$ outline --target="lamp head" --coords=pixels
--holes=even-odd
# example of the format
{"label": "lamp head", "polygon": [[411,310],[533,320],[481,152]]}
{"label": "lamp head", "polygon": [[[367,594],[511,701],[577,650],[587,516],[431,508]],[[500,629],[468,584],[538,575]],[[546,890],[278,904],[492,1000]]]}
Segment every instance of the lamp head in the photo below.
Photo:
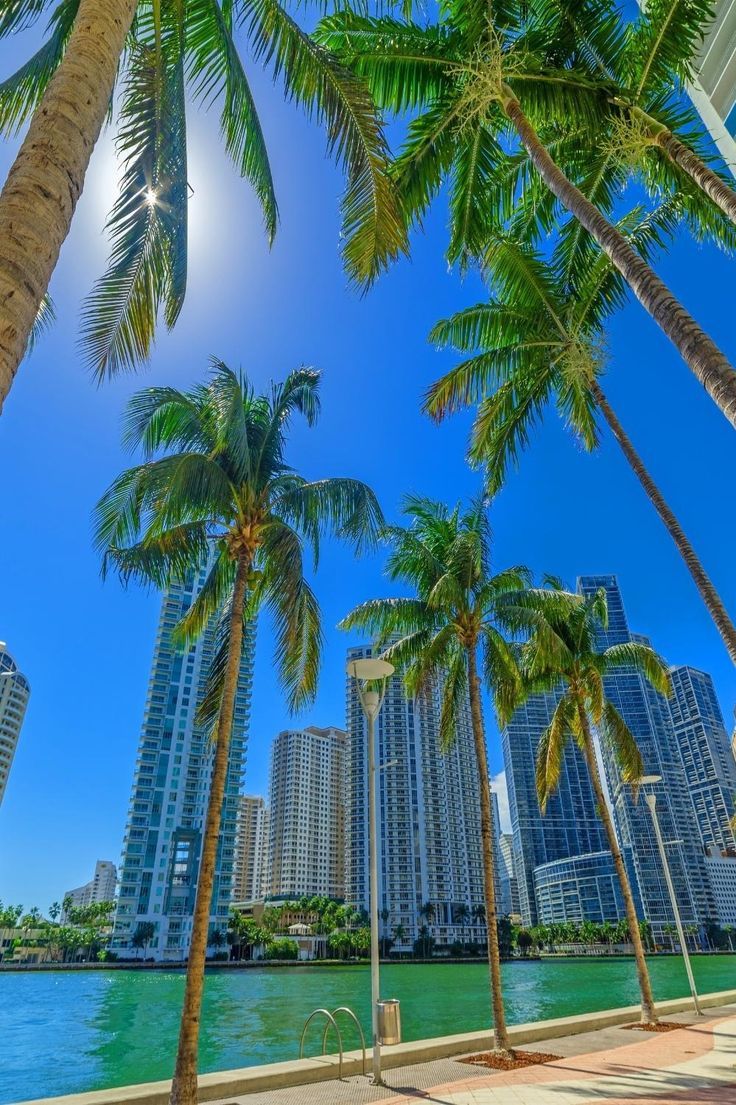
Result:
{"label": "lamp head", "polygon": [[354,678],[364,681],[381,680],[390,677],[395,671],[394,666],[387,661],[376,658],[364,658],[349,661],[347,667],[347,673]]}

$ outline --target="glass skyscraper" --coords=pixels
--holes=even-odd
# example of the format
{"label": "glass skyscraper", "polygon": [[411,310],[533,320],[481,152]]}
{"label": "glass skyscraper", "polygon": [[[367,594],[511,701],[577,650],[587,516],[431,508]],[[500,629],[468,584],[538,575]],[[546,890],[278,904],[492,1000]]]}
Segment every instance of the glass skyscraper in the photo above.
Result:
{"label": "glass skyscraper", "polygon": [[[605,678],[605,694],[626,721],[636,740],[643,757],[645,775],[661,775],[662,781],[656,785],[657,809],[683,924],[701,926],[715,917],[715,907],[706,868],[704,851],[679,752],[668,700],[654,691],[646,680],[633,669],[623,668]],[[604,740],[601,748],[607,781],[622,846],[630,849],[645,917],[651,923],[655,939],[666,942],[664,927],[672,924],[673,915],[648,808],[642,799],[633,795],[631,788],[623,782],[616,757]],[[589,594],[603,587],[608,599],[608,629],[600,632],[600,643],[604,647],[633,640],[649,642],[630,632],[620,590],[615,575],[582,576],[577,583],[580,593]]]}
{"label": "glass skyscraper", "polygon": [[688,666],[673,668],[670,672],[673,690],[670,706],[675,729],[676,742],[687,780],[689,795],[694,805],[698,824],[703,842],[707,848],[719,851],[736,849],[734,833],[729,823],[736,809],[736,766],[712,679],[708,674]]}
{"label": "glass skyscraper", "polygon": [[[456,743],[447,753],[441,749],[439,738],[440,701],[438,687],[414,701],[405,695],[401,679],[395,677],[388,681],[386,697],[376,725],[378,774],[381,816],[379,851],[379,911],[388,910],[390,932],[400,925],[405,935],[396,947],[407,948],[417,937],[419,929],[425,923],[438,943],[447,944],[472,935],[485,940],[485,927],[462,919],[457,908],[465,906],[470,910],[484,902],[479,789],[469,707],[461,719]],[[354,680],[348,676],[346,705],[349,748],[347,843],[347,900],[358,907],[369,910],[367,727]],[[372,656],[374,650],[367,646],[349,649],[348,660]],[[433,909],[429,917],[422,910],[428,902]]]}
{"label": "glass skyscraper", "polygon": [[559,788],[549,802],[545,816],[540,813],[535,780],[535,764],[537,747],[542,733],[550,723],[556,703],[554,694],[534,694],[514,715],[501,735],[514,844],[514,866],[518,887],[520,912],[525,926],[549,919],[540,917],[535,889],[535,869],[553,862],[579,856],[605,853],[611,863],[604,831],[596,812],[595,799],[584,759],[572,741],[565,750]]}
{"label": "glass skyscraper", "polygon": [[[205,579],[205,573],[172,587],[164,594],[136,763],[122,855],[119,893],[112,947],[125,955],[139,924],[151,922],[155,930],[146,952],[158,960],[182,960],[188,954],[205,816],[209,794],[214,747],[207,732],[193,723],[196,710],[203,696],[208,670],[213,656],[215,628],[211,625],[192,648],[182,653],[172,642],[172,631],[191,604]],[[213,895],[211,921],[212,929],[224,929],[230,908],[239,791],[246,760],[246,740],[251,696],[254,632],[247,633],[236,698],[234,724]]]}

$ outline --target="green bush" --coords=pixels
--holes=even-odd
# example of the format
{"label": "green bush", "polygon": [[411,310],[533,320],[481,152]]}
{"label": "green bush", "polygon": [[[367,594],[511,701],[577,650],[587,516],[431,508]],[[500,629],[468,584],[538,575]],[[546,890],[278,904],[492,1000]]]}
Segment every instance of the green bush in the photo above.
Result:
{"label": "green bush", "polygon": [[286,938],[280,938],[274,940],[267,946],[265,955],[266,959],[273,960],[293,960],[298,958],[299,952],[298,944],[293,940]]}

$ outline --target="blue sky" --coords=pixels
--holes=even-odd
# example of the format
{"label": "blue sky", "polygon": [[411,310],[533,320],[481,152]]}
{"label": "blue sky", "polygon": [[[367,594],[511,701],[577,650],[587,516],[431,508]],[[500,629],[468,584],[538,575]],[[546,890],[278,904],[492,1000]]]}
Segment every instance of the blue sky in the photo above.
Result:
{"label": "blue sky", "polygon": [[[480,298],[479,282],[449,272],[443,257],[446,212],[437,206],[409,260],[399,264],[363,299],[347,287],[338,256],[340,175],[324,158],[325,138],[259,72],[253,83],[272,157],[282,221],[275,247],[268,252],[254,198],[233,172],[219,146],[216,113],[191,116],[191,266],[187,302],[174,334],[162,334],[147,372],[96,387],[81,365],[77,344],[79,303],[105,264],[104,216],[112,198],[115,172],[109,137],[102,139],[51,289],[60,320],[21,371],[0,423],[0,631],[33,686],[30,705],[0,816],[0,899],[43,906],[90,877],[96,858],[119,858],[158,611],[158,596],[101,579],[90,539],[90,512],[98,496],[129,459],[119,447],[119,416],[131,392],[150,383],[186,386],[203,377],[211,353],[248,372],[258,387],[304,362],[323,369],[323,415],[316,430],[294,425],[289,459],[307,476],[350,475],[369,481],[392,519],[406,490],[453,500],[477,491],[477,478],[463,464],[467,417],[436,428],[419,414],[419,396],[453,359],[429,347],[425,336],[435,320]],[[647,634],[672,663],[691,663],[712,672],[728,722],[736,696],[736,673],[669,539],[611,440],[593,457],[582,454],[551,417],[493,508],[497,564],[526,563],[537,573],[554,572],[573,582],[578,573],[614,571],[619,576],[632,627]],[[608,395],[692,539],[732,613],[736,614],[733,432],[642,309],[634,303],[612,321]],[[327,639],[319,697],[303,722],[344,723],[344,652],[350,640],[332,627],[357,601],[387,592],[380,556],[356,562],[346,548],[326,546],[317,581]],[[734,265],[713,249],[696,247],[684,235],[657,269],[732,359],[736,359],[733,305]],[[246,790],[265,793],[270,741],[289,719],[271,670],[271,641],[266,623],[259,632]],[[503,768],[496,734],[491,726],[491,759],[495,772]],[[0,149],[3,179],[13,147]]]}

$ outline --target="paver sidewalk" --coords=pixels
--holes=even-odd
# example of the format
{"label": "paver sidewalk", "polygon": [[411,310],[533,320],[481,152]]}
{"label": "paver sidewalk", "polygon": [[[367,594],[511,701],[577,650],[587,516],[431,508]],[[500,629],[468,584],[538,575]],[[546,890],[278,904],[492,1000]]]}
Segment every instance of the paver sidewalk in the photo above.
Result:
{"label": "paver sidewalk", "polygon": [[676,1014],[667,1019],[682,1022],[683,1028],[668,1033],[650,1034],[613,1027],[521,1046],[525,1049],[565,1056],[552,1063],[500,1073],[448,1059],[386,1070],[387,1087],[374,1086],[365,1078],[350,1078],[227,1098],[212,1105],[593,1105],[596,1101],[611,1105],[736,1105],[736,1007],[731,1006],[709,1011],[702,1019],[691,1013]]}
{"label": "paver sidewalk", "polygon": [[[379,1105],[405,1105],[412,1098],[439,1105],[590,1105],[602,1101],[613,1105],[736,1105],[736,1016],[732,1016],[690,1024],[670,1033],[638,1035],[631,1044],[562,1059],[548,1064],[505,1072],[488,1072],[421,1091],[403,1090],[383,1099]],[[553,1040],[545,1050],[555,1050]]]}

